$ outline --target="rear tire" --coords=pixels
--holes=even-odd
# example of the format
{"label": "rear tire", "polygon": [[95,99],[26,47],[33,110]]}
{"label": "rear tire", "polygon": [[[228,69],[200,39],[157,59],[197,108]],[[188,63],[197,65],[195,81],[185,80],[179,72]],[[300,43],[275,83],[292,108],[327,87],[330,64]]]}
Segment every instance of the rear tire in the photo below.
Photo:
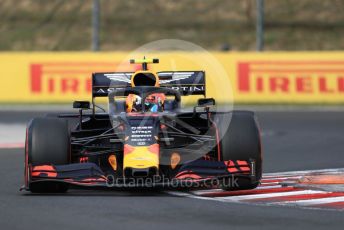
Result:
{"label": "rear tire", "polygon": [[262,175],[262,163],[261,140],[258,125],[253,112],[245,111],[234,111],[224,116],[223,119],[231,119],[229,125],[221,125],[221,121],[218,126],[219,134],[222,138],[220,142],[220,149],[223,161],[232,160],[247,160],[245,161],[253,160],[255,163],[255,176],[250,178],[242,177],[238,177],[237,186],[233,186],[233,183],[226,183],[221,187],[225,190],[236,190],[253,189],[259,185]]}
{"label": "rear tire", "polygon": [[[27,164],[32,166],[39,165],[59,165],[68,164],[70,161],[70,141],[67,121],[62,119],[52,118],[35,118],[29,123],[28,127],[26,144]],[[29,191],[36,193],[48,193],[46,192],[59,193],[65,192],[69,189],[67,184],[57,182],[31,183],[28,180]]]}

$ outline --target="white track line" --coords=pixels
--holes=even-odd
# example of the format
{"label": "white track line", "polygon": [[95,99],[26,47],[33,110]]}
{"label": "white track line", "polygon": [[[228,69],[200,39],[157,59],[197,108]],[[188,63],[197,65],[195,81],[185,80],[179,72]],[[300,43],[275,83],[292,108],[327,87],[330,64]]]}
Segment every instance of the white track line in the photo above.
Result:
{"label": "white track line", "polygon": [[276,188],[280,188],[283,186],[281,185],[272,185],[270,186],[260,186],[255,189],[260,190],[269,189]]}
{"label": "white track line", "polygon": [[271,176],[263,176],[262,181],[267,180],[289,180],[298,179],[302,178],[303,174],[301,177],[301,175],[299,176],[285,176],[281,177]]}
{"label": "white track line", "polygon": [[[330,204],[336,202],[343,202],[344,200],[344,196],[340,197],[337,197],[325,198],[306,200],[292,201],[280,202],[270,202],[264,203],[267,205],[291,206],[306,207],[324,204]],[[165,193],[176,196],[205,200],[209,200],[227,203],[243,203],[249,201],[249,199],[237,199],[244,196],[234,197],[205,197],[201,196],[193,195],[189,193],[174,191],[169,191]],[[302,191],[303,192],[307,192],[307,194],[323,193],[327,193],[322,191],[307,190]],[[263,198],[261,197],[257,197],[261,194],[258,195],[248,195],[246,196],[250,196],[250,199],[252,199]],[[292,195],[291,193],[295,196],[297,192],[301,192],[301,191],[296,191],[294,192],[289,192],[285,192],[285,194]],[[282,193],[277,194],[281,196]]]}
{"label": "white track line", "polygon": [[191,194],[200,195],[202,195],[215,192],[222,192],[225,190],[219,189],[211,189],[207,190],[199,190],[191,191]]}
{"label": "white track line", "polygon": [[262,179],[266,179],[281,178],[288,178],[288,179],[296,177],[295,178],[302,176],[303,175],[282,175],[284,176],[280,175],[282,176],[275,175],[263,174]]}
{"label": "white track line", "polygon": [[[220,189],[205,189],[203,190],[196,190],[189,192],[192,194],[200,196],[205,195],[210,193],[219,192],[225,192],[224,190]],[[257,187],[256,190],[260,190],[276,188],[280,188],[283,186],[279,185],[272,185],[274,186],[269,186]]]}
{"label": "white track line", "polygon": [[260,194],[244,195],[228,197],[221,197],[221,199],[226,200],[244,201],[247,200],[263,198],[268,198],[279,197],[297,195],[308,195],[312,194],[327,193],[322,191],[307,190],[303,190],[301,191],[296,191],[284,192],[272,193]]}
{"label": "white track line", "polygon": [[164,192],[170,195],[183,197],[192,198],[204,200],[214,200],[214,198],[210,197],[205,197],[201,196],[193,195],[189,193],[184,192],[172,191],[166,191],[168,192]]}
{"label": "white track line", "polygon": [[322,198],[305,200],[289,201],[279,202],[275,202],[272,204],[283,205],[293,205],[308,206],[324,204],[336,202],[344,202],[344,196],[340,196],[336,197]]}
{"label": "white track line", "polygon": [[303,175],[311,173],[335,173],[344,172],[344,168],[337,168],[333,169],[329,169],[311,170],[295,171],[291,171],[276,173],[265,173],[263,174],[263,178],[266,177],[272,177],[270,176],[281,177],[292,176],[299,175]]}
{"label": "white track line", "polygon": [[[344,195],[342,196],[319,198],[297,200],[279,201],[268,201],[268,199],[265,199],[264,202],[255,201],[255,199],[273,198],[297,195],[327,194],[332,194],[328,191],[316,190],[301,190],[281,192],[273,192],[261,194],[238,195],[219,197],[214,197],[202,196],[211,193],[224,191],[220,189],[211,189],[209,190],[195,190],[189,193],[174,191],[176,192],[166,192],[169,194],[179,196],[204,200],[211,200],[220,202],[231,203],[246,203],[272,205],[306,207],[310,207],[318,205],[324,205],[328,204],[330,206],[331,203],[340,202],[344,202]],[[271,189],[284,187],[280,183],[284,181],[295,180],[300,178],[305,175],[310,174],[320,174],[324,173],[333,174],[344,173],[344,168],[337,168],[335,169],[307,170],[301,171],[289,172],[273,173],[269,173],[263,174],[262,184],[255,189],[261,191],[265,189]],[[270,180],[279,180],[275,182],[267,182]]]}

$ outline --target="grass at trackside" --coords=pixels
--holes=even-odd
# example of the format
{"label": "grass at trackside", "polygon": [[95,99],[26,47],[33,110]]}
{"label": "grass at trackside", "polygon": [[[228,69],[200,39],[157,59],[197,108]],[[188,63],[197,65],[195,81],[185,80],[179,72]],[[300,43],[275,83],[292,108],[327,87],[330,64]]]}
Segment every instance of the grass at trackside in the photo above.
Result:
{"label": "grass at trackside", "polygon": [[[145,1],[131,0],[122,1],[114,0],[101,0],[101,30],[100,37],[102,50],[132,50],[145,43],[159,39],[172,38],[187,40],[198,44],[207,49],[218,50],[223,44],[228,43],[233,50],[255,50],[255,0],[230,1],[226,0],[199,1],[195,0],[172,1],[160,0]],[[91,50],[91,13],[92,1],[76,0],[72,1],[64,0],[0,0],[0,16],[1,20],[0,29],[0,50]],[[344,50],[344,2],[335,0],[324,1],[320,0],[265,0],[265,15],[266,23],[265,44],[266,50]]]}

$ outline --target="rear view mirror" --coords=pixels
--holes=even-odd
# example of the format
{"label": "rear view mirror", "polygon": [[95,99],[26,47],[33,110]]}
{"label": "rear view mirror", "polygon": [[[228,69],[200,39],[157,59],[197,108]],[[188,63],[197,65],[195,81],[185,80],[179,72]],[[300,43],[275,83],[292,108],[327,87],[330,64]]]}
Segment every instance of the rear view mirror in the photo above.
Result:
{"label": "rear view mirror", "polygon": [[202,98],[198,100],[198,106],[211,106],[215,105],[215,99],[213,98]]}
{"label": "rear view mirror", "polygon": [[88,101],[74,101],[73,104],[73,108],[80,109],[90,109],[90,102]]}

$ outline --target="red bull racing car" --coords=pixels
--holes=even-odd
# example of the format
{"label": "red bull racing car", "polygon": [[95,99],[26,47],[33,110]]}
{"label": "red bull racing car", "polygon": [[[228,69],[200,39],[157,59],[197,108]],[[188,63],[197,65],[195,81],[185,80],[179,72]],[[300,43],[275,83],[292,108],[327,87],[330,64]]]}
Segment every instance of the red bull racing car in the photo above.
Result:
{"label": "red bull racing car", "polygon": [[[142,64],[142,69],[135,72],[118,72],[96,73],[92,74],[92,105],[87,101],[75,101],[72,106],[80,111],[74,114],[47,115],[46,117],[35,118],[30,121],[27,128],[25,152],[25,184],[22,189],[34,192],[65,192],[70,188],[95,188],[144,187],[189,188],[201,186],[219,186],[226,190],[253,189],[260,183],[262,172],[262,158],[260,134],[254,113],[247,111],[218,111],[215,106],[215,99],[206,97],[205,71],[170,71],[156,72],[148,70],[148,63],[159,63],[158,59],[145,59],[139,60],[131,60],[131,63]],[[182,97],[199,96],[198,103],[189,111],[181,108]],[[108,109],[100,111],[95,99],[100,97],[107,98]]]}

